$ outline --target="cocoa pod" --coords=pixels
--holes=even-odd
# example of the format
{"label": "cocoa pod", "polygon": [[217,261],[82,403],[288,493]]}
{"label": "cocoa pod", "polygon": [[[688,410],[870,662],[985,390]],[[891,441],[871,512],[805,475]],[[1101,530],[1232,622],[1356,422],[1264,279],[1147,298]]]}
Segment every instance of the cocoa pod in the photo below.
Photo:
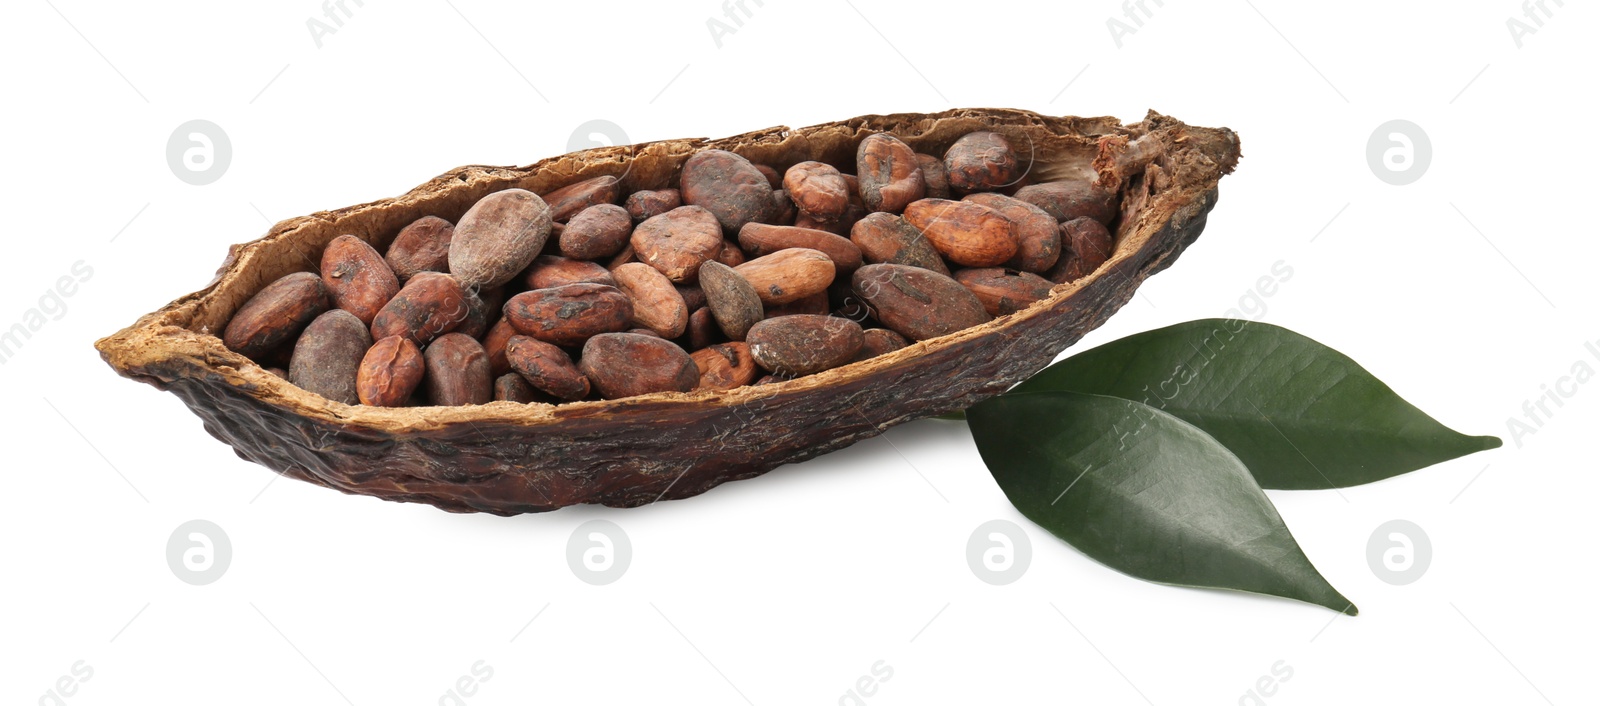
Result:
{"label": "cocoa pod", "polygon": [[761,367],[780,375],[803,376],[840,366],[851,361],[863,344],[863,331],[857,322],[837,317],[813,315],[794,315],[762,320],[752,327],[746,339],[752,356]]}
{"label": "cocoa pod", "polygon": [[684,350],[671,342],[659,338],[629,333],[606,333],[594,336],[585,343],[579,361],[579,368],[603,399],[613,399],[667,391],[688,392],[699,384],[699,368]]}
{"label": "cocoa pod", "polygon": [[773,208],[772,186],[765,175],[744,157],[724,150],[713,149],[699,152],[689,157],[683,165],[680,177],[680,190],[684,203],[702,207],[713,214],[725,235],[734,236],[746,222],[766,222]]}
{"label": "cocoa pod", "polygon": [[576,214],[560,232],[558,241],[561,254],[569,258],[586,259],[596,259],[613,256],[627,245],[633,228],[632,218],[623,207],[607,203],[590,207]]}
{"label": "cocoa pod", "polygon": [[333,240],[323,252],[320,269],[323,283],[328,290],[334,306],[352,313],[366,325],[370,325],[379,310],[398,292],[400,287],[398,278],[383,257],[367,243],[354,235],[341,235]]}
{"label": "cocoa pod", "polygon": [[617,288],[627,296],[633,308],[632,324],[650,329],[666,339],[676,338],[684,332],[689,314],[685,301],[664,274],[649,265],[638,263],[629,263],[618,268],[613,273]]}
{"label": "cocoa pod", "polygon": [[953,192],[963,194],[976,191],[994,190],[1009,185],[1017,179],[1020,174],[1017,158],[1008,140],[1004,136],[993,132],[981,131],[967,134],[957,140],[946,152],[944,160],[948,183]]}
{"label": "cocoa pod", "polygon": [[546,289],[570,284],[589,283],[614,286],[615,282],[611,271],[597,263],[558,256],[540,255],[529,267],[523,275],[523,280],[528,289]]}
{"label": "cocoa pod", "polygon": [[634,230],[630,241],[634,255],[638,260],[659,270],[672,282],[693,282],[702,263],[715,257],[721,252],[724,242],[721,229],[712,213],[703,207],[690,204],[640,223]]}
{"label": "cocoa pod", "polygon": [[905,221],[903,217],[892,214],[879,212],[870,214],[856,223],[851,230],[850,239],[861,251],[866,262],[905,265],[924,268],[948,276],[949,271],[939,253],[921,231]]}
{"label": "cocoa pod", "polygon": [[628,297],[615,287],[583,283],[529,291],[515,295],[505,304],[504,315],[519,333],[561,346],[578,346],[594,335],[622,331],[628,328],[633,317],[633,308]]}
{"label": "cocoa pod", "polygon": [[658,190],[646,190],[634,192],[627,197],[624,203],[624,207],[633,221],[637,223],[678,208],[682,205],[679,189],[669,188]]}
{"label": "cocoa pod", "polygon": [[925,269],[895,264],[865,265],[852,276],[852,288],[872,309],[876,319],[890,329],[914,341],[926,340],[987,322],[992,318],[977,297],[953,279]]}
{"label": "cocoa pod", "polygon": [[506,401],[524,404],[540,401],[540,394],[520,374],[512,372],[500,375],[494,381],[494,401]]}
{"label": "cocoa pod", "polygon": [[698,389],[728,390],[747,385],[755,379],[759,370],[751,354],[749,345],[742,342],[730,342],[712,345],[692,353],[691,358],[696,364],[699,371]]}
{"label": "cocoa pod", "polygon": [[385,260],[402,283],[416,274],[424,271],[447,272],[449,247],[455,227],[448,221],[435,216],[424,216],[403,227],[387,249]]}
{"label": "cocoa pod", "polygon": [[550,207],[551,221],[564,223],[580,212],[592,206],[600,204],[615,203],[620,195],[621,185],[615,177],[607,175],[578,182],[545,194],[542,198]]}
{"label": "cocoa pod", "polygon": [[974,294],[991,316],[1003,316],[1023,309],[1033,302],[1047,298],[1054,283],[1035,274],[1008,268],[995,267],[965,269],[954,272],[954,279]]}
{"label": "cocoa pod", "polygon": [[555,345],[527,336],[511,337],[507,345],[506,356],[511,369],[521,376],[533,387],[563,400],[576,400],[588,396],[590,389],[590,382],[578,369],[565,351]]}
{"label": "cocoa pod", "polygon": [[1031,184],[1016,191],[1015,198],[1034,204],[1062,223],[1082,217],[1089,217],[1108,227],[1116,216],[1118,205],[1118,198],[1115,192],[1098,187],[1094,182],[1087,179],[1070,179]]}
{"label": "cocoa pod", "polygon": [[829,232],[791,226],[779,226],[756,223],[750,223],[741,228],[738,237],[739,244],[750,256],[757,257],[768,255],[783,249],[796,248],[808,248],[826,253],[834,264],[838,275],[848,275],[863,264],[862,250],[849,240]]}
{"label": "cocoa pod", "polygon": [[728,340],[719,327],[708,307],[703,307],[694,311],[689,317],[688,323],[685,334],[680,341],[680,346],[689,351],[696,351],[717,343],[724,342]]}
{"label": "cocoa pod", "polygon": [[846,181],[838,170],[830,165],[815,161],[804,161],[791,166],[783,176],[783,188],[799,212],[814,220],[826,222],[838,221],[850,204],[850,193]]}
{"label": "cocoa pod", "polygon": [[[773,318],[800,314],[823,315],[830,313],[830,296],[826,290],[788,303],[765,308],[765,318]],[[846,280],[835,280],[837,282]]]}
{"label": "cocoa pod", "polygon": [[421,382],[425,372],[425,365],[421,351],[411,339],[400,336],[391,336],[378,340],[365,354],[358,369],[357,385],[358,399],[362,404],[371,406],[396,407],[405,406]]}
{"label": "cocoa pod", "polygon": [[866,360],[872,358],[907,347],[910,343],[906,338],[891,330],[882,328],[864,329],[863,336],[863,345],[856,355],[854,361]]}
{"label": "cocoa pod", "polygon": [[496,376],[502,376],[511,370],[506,357],[506,347],[510,338],[519,334],[511,324],[508,318],[502,317],[483,337],[483,344],[491,366],[491,373]]}
{"label": "cocoa pod", "polygon": [[330,307],[330,297],[320,277],[308,272],[296,272],[284,276],[269,284],[249,299],[233,316],[225,328],[222,339],[227,348],[253,359],[266,355],[292,339],[306,326]]}
{"label": "cocoa pod", "polygon": [[994,209],[1014,223],[1018,247],[1016,254],[1004,264],[1009,267],[1035,273],[1046,272],[1060,256],[1061,237],[1057,221],[1052,216],[1033,204],[1015,198],[993,193],[977,193],[966,196],[963,200],[979,204]]}
{"label": "cocoa pod", "polygon": [[911,148],[894,136],[886,133],[869,135],[859,143],[856,154],[858,193],[863,205],[868,212],[899,212],[912,202],[924,198],[926,188],[917,155]]}
{"label": "cocoa pod", "polygon": [[452,406],[485,404],[493,400],[493,378],[487,354],[478,341],[464,334],[451,332],[438,337],[423,352],[426,395],[430,404],[438,406]]}
{"label": "cocoa pod", "polygon": [[1015,224],[996,210],[976,203],[938,199],[924,199],[908,205],[904,215],[905,220],[920,231],[938,252],[956,264],[972,267],[986,267],[1002,264],[1015,255],[1018,248]]}
{"label": "cocoa pod", "polygon": [[1109,258],[1114,248],[1114,238],[1104,225],[1092,217],[1080,217],[1061,224],[1063,253],[1057,264],[1047,275],[1049,280],[1056,283],[1067,283],[1075,281],[1093,272]]}
{"label": "cocoa pod", "polygon": [[947,199],[951,196],[946,169],[943,160],[932,155],[917,153],[916,159],[922,174],[925,198],[942,198]]}
{"label": "cocoa pod", "polygon": [[466,319],[468,312],[466,294],[459,282],[449,274],[426,272],[412,277],[406,284],[375,316],[371,328],[374,341],[400,334],[420,345],[425,345],[441,334],[452,331]]}
{"label": "cocoa pod", "polygon": [[805,248],[791,248],[753,259],[733,269],[738,274],[748,281],[764,304],[782,304],[797,300],[825,290],[835,277],[835,268],[831,259],[821,251]]}
{"label": "cocoa pod", "polygon": [[365,324],[353,314],[343,309],[333,309],[322,314],[308,325],[295,344],[287,377],[290,382],[301,388],[333,401],[348,404],[357,404],[359,400],[356,384],[360,364],[373,342]]}
{"label": "cocoa pod", "polygon": [[512,188],[490,194],[475,203],[457,223],[449,252],[449,270],[465,288],[500,286],[511,280],[539,255],[551,231],[551,209],[539,196],[526,190]]}
{"label": "cocoa pod", "polygon": [[720,263],[713,262],[703,265],[700,271],[700,283],[705,295],[708,309],[719,327],[731,340],[742,341],[751,326],[764,318],[763,304],[753,285],[734,269]]}

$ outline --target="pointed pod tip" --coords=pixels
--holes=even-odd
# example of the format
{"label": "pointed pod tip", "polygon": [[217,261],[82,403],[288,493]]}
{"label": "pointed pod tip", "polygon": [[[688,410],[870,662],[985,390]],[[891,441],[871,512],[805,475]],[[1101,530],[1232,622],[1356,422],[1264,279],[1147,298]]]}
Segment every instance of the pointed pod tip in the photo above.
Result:
{"label": "pointed pod tip", "polygon": [[1487,450],[1501,447],[1503,444],[1502,440],[1498,437],[1490,435],[1472,437],[1479,442],[1481,446],[1481,450]]}

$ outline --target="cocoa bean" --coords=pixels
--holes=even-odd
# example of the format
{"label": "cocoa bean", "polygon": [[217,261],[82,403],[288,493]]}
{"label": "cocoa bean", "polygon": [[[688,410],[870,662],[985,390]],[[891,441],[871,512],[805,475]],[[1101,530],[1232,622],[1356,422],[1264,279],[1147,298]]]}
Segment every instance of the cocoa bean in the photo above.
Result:
{"label": "cocoa bean", "polygon": [[426,271],[447,272],[449,247],[455,227],[448,221],[435,216],[425,216],[404,227],[389,246],[385,259],[400,281],[404,282],[417,273]]}
{"label": "cocoa bean", "polygon": [[674,284],[674,288],[682,298],[687,309],[691,312],[706,305],[706,298],[702,287],[698,284]]}
{"label": "cocoa bean", "polygon": [[502,287],[494,287],[475,292],[467,292],[465,297],[467,310],[465,318],[451,332],[464,334],[475,339],[482,338],[494,321],[498,320],[504,299]]}
{"label": "cocoa bean", "polygon": [[766,307],[765,318],[774,318],[784,316],[807,314],[814,315],[824,315],[830,313],[830,300],[828,291],[824,291],[784,304]]}
{"label": "cocoa bean", "polygon": [[596,259],[613,256],[627,245],[633,228],[632,218],[623,207],[607,203],[590,207],[576,214],[560,233],[558,242],[561,254],[569,258],[586,259]]}
{"label": "cocoa bean", "polygon": [[405,406],[421,382],[425,372],[425,366],[422,354],[417,345],[411,339],[400,336],[392,336],[378,340],[365,354],[358,369],[357,386],[358,398],[362,404],[371,406],[396,407]]}
{"label": "cocoa bean", "polygon": [[506,401],[524,404],[540,401],[540,393],[534,388],[519,374],[514,372],[501,375],[495,379],[494,388],[494,401]]}
{"label": "cocoa bean", "polygon": [[949,186],[953,192],[963,194],[976,191],[992,190],[1009,185],[1021,174],[1017,158],[1008,140],[998,133],[983,131],[968,134],[958,139],[947,151],[944,158]]}
{"label": "cocoa bean", "polygon": [[786,225],[793,224],[796,219],[798,212],[789,194],[784,189],[775,189],[773,193],[773,209],[765,222],[776,225]]}
{"label": "cocoa bean", "polygon": [[686,333],[680,341],[680,346],[689,351],[697,351],[714,344],[728,340],[719,327],[709,307],[703,307],[694,311],[689,317]]}
{"label": "cocoa bean", "polygon": [[992,208],[1013,222],[1018,244],[1017,253],[1004,264],[1009,267],[1035,273],[1046,272],[1060,256],[1061,237],[1057,221],[1042,209],[1028,202],[994,193],[977,193],[966,196],[963,200]]}
{"label": "cocoa bean", "polygon": [[723,332],[732,340],[743,341],[749,328],[764,317],[763,305],[753,285],[733,268],[714,262],[702,266],[700,273],[700,283],[705,295],[708,309]]}
{"label": "cocoa bean", "polygon": [[526,190],[512,188],[490,194],[474,204],[456,225],[449,252],[449,270],[465,288],[500,286],[511,280],[539,255],[551,230],[551,209],[540,197]]}
{"label": "cocoa bean", "polygon": [[766,222],[773,208],[772,186],[765,175],[744,157],[724,150],[705,150],[692,155],[683,165],[680,178],[680,189],[683,201],[687,204],[701,206],[713,214],[725,235],[734,236],[746,222]]}
{"label": "cocoa bean", "polygon": [[806,161],[795,164],[786,171],[783,180],[783,187],[799,212],[814,220],[832,223],[842,217],[850,202],[850,193],[845,180],[837,169],[825,163],[814,161]]}
{"label": "cocoa bean", "polygon": [[227,348],[253,359],[263,356],[291,340],[307,325],[330,307],[330,298],[320,276],[307,272],[295,272],[277,279],[252,297],[235,313],[224,330],[222,340]]}
{"label": "cocoa bean", "polygon": [[660,190],[647,190],[634,192],[625,199],[624,206],[635,224],[682,206],[681,196],[678,189],[669,188]]}
{"label": "cocoa bean", "polygon": [[493,378],[487,354],[478,341],[464,334],[452,332],[442,335],[427,346],[423,353],[425,372],[424,382],[429,403],[438,406],[452,406],[485,404],[493,400]]}
{"label": "cocoa bean", "polygon": [[1108,227],[1116,215],[1118,205],[1116,192],[1098,187],[1093,181],[1085,179],[1068,179],[1028,185],[1015,192],[1015,198],[1034,204],[1062,223],[1082,217],[1089,217]]}
{"label": "cocoa bean", "polygon": [[794,315],[762,320],[752,327],[746,339],[752,356],[762,368],[783,375],[801,376],[823,371],[850,362],[863,344],[863,331],[856,322],[838,317],[813,315]]}
{"label": "cocoa bean", "polygon": [[954,274],[954,279],[974,294],[991,316],[1003,316],[1023,309],[1033,302],[1047,298],[1054,283],[1035,274],[1014,269],[995,267],[957,270]]}
{"label": "cocoa bean", "polygon": [[848,275],[863,264],[862,250],[850,240],[828,232],[791,226],[778,226],[756,223],[750,223],[741,228],[738,238],[740,246],[750,255],[756,257],[768,255],[783,249],[796,248],[807,248],[824,252],[833,261],[838,275]]}
{"label": "cocoa bean", "polygon": [[629,298],[633,309],[632,324],[650,329],[666,339],[676,338],[682,334],[687,324],[689,311],[683,298],[663,273],[644,263],[629,263],[618,268],[612,273],[619,289]]}
{"label": "cocoa bean", "polygon": [[520,335],[512,325],[508,318],[503,317],[483,336],[483,344],[491,365],[491,373],[496,376],[502,376],[511,370],[506,357],[506,347],[510,338],[516,335]]}
{"label": "cocoa bean", "polygon": [[295,344],[287,379],[297,386],[335,402],[354,405],[359,402],[356,385],[360,364],[373,342],[366,325],[352,313],[342,309],[335,309],[323,313],[308,325]]}
{"label": "cocoa bean", "polygon": [[607,175],[578,182],[543,195],[543,200],[550,206],[550,217],[553,222],[566,222],[581,211],[598,204],[615,203],[620,195],[621,185],[615,177]]}
{"label": "cocoa bean", "polygon": [[1015,224],[996,210],[976,203],[938,199],[925,199],[911,203],[906,209],[904,219],[918,229],[937,251],[956,264],[972,267],[986,267],[1002,264],[1015,255],[1018,248]]}
{"label": "cocoa bean", "polygon": [[561,346],[578,346],[597,334],[622,331],[628,328],[633,317],[633,308],[627,296],[613,286],[582,283],[524,292],[512,297],[505,305],[504,314],[519,333]]}
{"label": "cocoa bean", "polygon": [[863,345],[856,355],[853,361],[860,361],[872,358],[907,347],[910,343],[901,335],[891,330],[882,328],[864,329],[863,336]]}
{"label": "cocoa bean", "polygon": [[405,337],[420,345],[425,345],[441,334],[452,331],[466,319],[468,312],[466,294],[459,282],[449,274],[425,272],[414,276],[406,284],[375,316],[371,328],[374,341],[396,335]]}
{"label": "cocoa bean", "polygon": [[1047,275],[1049,280],[1056,283],[1067,283],[1075,281],[1093,272],[1109,258],[1114,248],[1114,239],[1110,232],[1098,221],[1091,217],[1080,217],[1061,224],[1063,253],[1057,264]]}
{"label": "cocoa bean", "polygon": [[751,354],[749,345],[742,342],[730,342],[712,345],[692,353],[691,357],[695,362],[699,371],[698,389],[729,390],[748,384],[755,379],[759,370]]}
{"label": "cocoa bean", "polygon": [[713,260],[729,267],[735,267],[743,263],[748,260],[740,247],[735,242],[724,240],[722,247]]}
{"label": "cocoa bean", "polygon": [[831,258],[821,251],[805,248],[791,248],[753,259],[733,269],[750,283],[764,304],[782,304],[797,300],[825,290],[835,277],[835,269]]}
{"label": "cocoa bean", "polygon": [[924,198],[941,198],[948,199],[951,195],[946,168],[942,159],[929,154],[917,153],[916,159],[922,174],[924,185]]}
{"label": "cocoa bean", "polygon": [[530,289],[546,289],[570,284],[589,283],[614,286],[615,282],[611,271],[597,263],[558,256],[542,255],[533,262],[523,276],[524,283]]}
{"label": "cocoa bean", "polygon": [[354,235],[341,235],[333,240],[323,251],[320,270],[324,286],[328,289],[334,306],[352,313],[366,325],[370,325],[379,310],[398,292],[400,287],[398,278],[383,257],[367,243]]}
{"label": "cocoa bean", "polygon": [[777,169],[765,164],[754,164],[755,168],[766,178],[771,188],[778,189],[782,188],[783,177]]}
{"label": "cocoa bean", "polygon": [[900,212],[911,202],[924,198],[926,188],[916,153],[911,148],[894,136],[886,133],[878,133],[867,137],[857,146],[856,159],[860,198],[867,212]]}
{"label": "cocoa bean", "polygon": [[633,231],[630,242],[635,256],[638,260],[659,270],[674,282],[693,282],[702,263],[715,257],[721,252],[724,242],[721,229],[715,216],[705,208],[695,205],[678,208],[640,223]]}
{"label": "cocoa bean", "polygon": [[949,270],[933,244],[914,226],[906,222],[903,217],[892,214],[879,212],[870,214],[856,223],[851,232],[850,239],[861,251],[866,262],[907,265],[924,268],[948,276]]}
{"label": "cocoa bean", "polygon": [[991,317],[977,297],[952,278],[921,268],[891,264],[872,264],[857,270],[852,279],[853,290],[872,308],[876,319],[889,328],[911,340],[920,341],[944,335],[987,322]]}
{"label": "cocoa bean", "polygon": [[533,387],[563,400],[576,400],[588,396],[590,389],[589,380],[578,369],[566,352],[555,345],[527,336],[511,337],[508,343],[506,353],[507,360],[513,371],[520,375]]}
{"label": "cocoa bean", "polygon": [[629,333],[606,333],[594,336],[585,343],[579,362],[579,368],[603,399],[613,399],[667,391],[688,392],[699,383],[699,368],[684,350],[667,340]]}

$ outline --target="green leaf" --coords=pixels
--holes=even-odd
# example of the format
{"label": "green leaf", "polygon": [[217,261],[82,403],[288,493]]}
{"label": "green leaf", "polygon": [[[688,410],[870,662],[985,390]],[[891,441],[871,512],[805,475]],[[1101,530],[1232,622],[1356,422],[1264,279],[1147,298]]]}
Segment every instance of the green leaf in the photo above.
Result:
{"label": "green leaf", "polygon": [[1354,615],[1357,609],[1333,588],[1310,563],[1267,498],[1240,460],[1200,429],[1147,405],[1111,397],[1064,392],[1003,394],[968,409],[968,421],[982,458],[1011,502],[1027,517],[1094,559],[1135,577],[1168,584],[1241,590],[1296,599]]}
{"label": "green leaf", "polygon": [[1120,397],[1160,408],[1206,431],[1245,463],[1262,487],[1276,489],[1323,489],[1363,485],[1502,444],[1495,436],[1466,436],[1447,428],[1413,406],[1347,356],[1309,338],[1277,326],[1240,320],[1206,319],[1137,334],[1079,354],[1051,366],[1015,388],[1013,392],[1063,390]]}

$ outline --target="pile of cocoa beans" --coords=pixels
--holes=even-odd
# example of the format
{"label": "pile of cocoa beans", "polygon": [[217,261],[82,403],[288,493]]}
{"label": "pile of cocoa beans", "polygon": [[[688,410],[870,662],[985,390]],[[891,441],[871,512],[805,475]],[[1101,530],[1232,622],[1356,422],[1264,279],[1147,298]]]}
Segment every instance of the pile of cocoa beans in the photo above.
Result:
{"label": "pile of cocoa beans", "polygon": [[973,132],[957,140],[942,157],[920,154],[891,134],[873,134],[858,144],[854,175],[812,160],[779,170],[721,149],[697,152],[683,166],[677,187],[624,193],[617,178],[602,175],[541,195],[515,187],[484,196],[454,223],[428,215],[400,229],[382,254],[362,238],[342,234],[325,247],[318,273],[296,272],[270,283],[239,309],[222,334],[224,344],[304,389],[341,403],[389,406],[485,404],[495,400],[553,403],[705,388],[722,390],[809,375],[983,323],[1047,297],[1052,286],[1087,276],[1111,256],[1118,195],[1087,180],[1028,182],[1028,160],[997,132]]}

